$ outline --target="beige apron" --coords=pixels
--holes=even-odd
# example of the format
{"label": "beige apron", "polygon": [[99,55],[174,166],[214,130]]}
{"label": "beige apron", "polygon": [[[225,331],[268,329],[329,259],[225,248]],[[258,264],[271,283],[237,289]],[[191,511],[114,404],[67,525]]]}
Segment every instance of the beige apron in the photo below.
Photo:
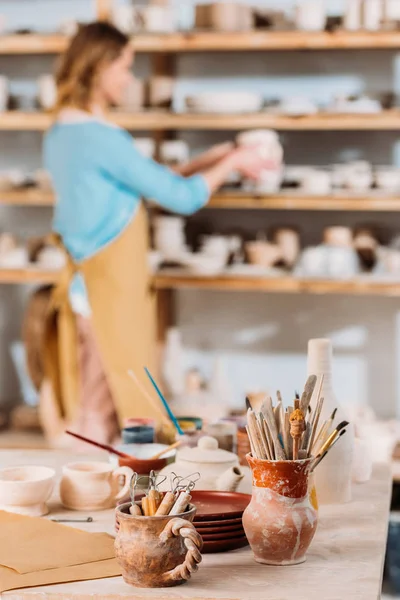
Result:
{"label": "beige apron", "polygon": [[68,256],[68,262],[54,291],[46,329],[45,369],[52,385],[60,416],[68,422],[73,422],[77,416],[79,400],[79,379],[77,359],[77,338],[75,318],[69,303],[69,286],[74,273],[81,272],[84,277],[91,309],[91,321],[106,375],[112,394],[120,426],[127,417],[152,417],[160,424],[161,420],[165,421],[165,415],[157,403],[152,404],[127,375],[128,370],[132,369],[141,383],[148,388],[144,367],[155,373],[156,357],[156,333],[155,296],[150,287],[150,277],[146,258],[148,247],[148,227],[146,211],[141,203],[132,221],[118,237],[92,257],[76,264]]}

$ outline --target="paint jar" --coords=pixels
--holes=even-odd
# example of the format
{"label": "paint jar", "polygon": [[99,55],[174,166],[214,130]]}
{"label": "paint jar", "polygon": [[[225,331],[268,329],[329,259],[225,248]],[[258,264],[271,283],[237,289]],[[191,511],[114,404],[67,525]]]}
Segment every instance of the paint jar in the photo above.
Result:
{"label": "paint jar", "polygon": [[143,444],[154,443],[155,434],[155,430],[154,426],[146,425],[138,425],[134,426],[125,427],[122,431],[122,440],[123,444]]}
{"label": "paint jar", "polygon": [[252,471],[253,483],[252,500],[244,512],[243,517],[243,526],[254,555],[256,562],[269,565],[285,566],[303,563],[306,559],[306,553],[316,532],[318,517],[318,507],[314,488],[310,483],[310,471],[313,459],[298,461],[272,461],[255,459],[248,453],[247,460]]}

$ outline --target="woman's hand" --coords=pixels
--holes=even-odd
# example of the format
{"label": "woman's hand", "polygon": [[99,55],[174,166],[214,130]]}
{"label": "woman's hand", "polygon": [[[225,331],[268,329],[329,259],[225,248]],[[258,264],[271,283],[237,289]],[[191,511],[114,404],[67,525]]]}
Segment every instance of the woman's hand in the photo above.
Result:
{"label": "woman's hand", "polygon": [[260,150],[260,146],[256,145],[257,146],[242,146],[235,149],[231,152],[231,157],[233,169],[239,171],[240,174],[246,178],[258,180],[263,170],[274,169],[278,168],[278,163],[265,158]]}
{"label": "woman's hand", "polygon": [[232,142],[228,142],[212,146],[210,149],[194,158],[193,160],[186,164],[180,166],[174,169],[177,173],[186,177],[202,172],[212,167],[229,155],[233,151],[234,145]]}

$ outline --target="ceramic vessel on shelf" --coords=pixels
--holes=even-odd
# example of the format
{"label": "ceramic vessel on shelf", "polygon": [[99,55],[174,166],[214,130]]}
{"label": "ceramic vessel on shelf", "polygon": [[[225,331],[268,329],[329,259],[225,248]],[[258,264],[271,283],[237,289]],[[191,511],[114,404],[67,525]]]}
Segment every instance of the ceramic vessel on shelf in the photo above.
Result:
{"label": "ceramic vessel on shelf", "polygon": [[302,253],[297,267],[296,268],[296,274],[300,276],[315,277],[324,277],[328,276],[328,263],[327,248],[321,245],[319,246],[305,248]]}
{"label": "ceramic vessel on shelf", "polygon": [[352,278],[358,274],[360,270],[359,258],[356,252],[353,248],[336,246],[336,247],[327,247],[327,276],[337,279],[347,279]]}
{"label": "ceramic vessel on shelf", "polygon": [[300,237],[298,231],[290,228],[279,228],[274,235],[274,240],[278,245],[280,249],[282,257],[287,266],[292,267],[296,262],[298,258],[300,251]]}
{"label": "ceramic vessel on shelf", "polygon": [[326,5],[324,0],[302,0],[296,4],[296,8],[295,21],[297,29],[309,31],[323,31],[325,27],[327,15],[326,14]]}
{"label": "ceramic vessel on shelf", "polygon": [[18,467],[6,468],[0,470],[0,510],[31,516],[42,516],[48,513],[47,501],[49,500],[54,487],[55,475],[55,470],[46,467],[34,466],[22,466]]}
{"label": "ceramic vessel on shelf", "polygon": [[[83,510],[88,511],[103,510],[111,508],[120,500],[124,499],[129,493],[129,483],[134,471],[126,466],[115,469],[110,464],[101,462],[83,462],[81,463],[71,463],[63,467],[63,474],[60,486],[60,495],[62,504],[67,508],[74,510]],[[122,475],[125,481],[121,490],[119,480]]]}
{"label": "ceramic vessel on shelf", "polygon": [[215,276],[221,273],[226,265],[226,259],[223,257],[208,255],[204,253],[186,253],[183,259],[184,263],[193,274],[206,277],[210,277]]}
{"label": "ceramic vessel on shelf", "polygon": [[252,11],[250,6],[233,2],[216,2],[212,4],[202,4],[196,6],[195,26],[199,29],[213,29],[217,31],[239,31],[250,30],[252,26]]}
{"label": "ceramic vessel on shelf", "polygon": [[[352,497],[351,487],[354,444],[354,432],[352,424],[346,427],[346,433],[332,449],[318,467],[315,473],[315,478],[318,500],[321,504],[333,504],[349,502]],[[314,374],[320,377],[324,375],[323,383],[321,392],[324,402],[320,418],[321,422],[329,419],[333,411],[337,408],[334,424],[335,426],[346,419],[346,415],[335,397],[332,382],[332,342],[328,339],[314,339],[309,341],[308,348],[308,375]],[[313,410],[315,409],[316,395],[314,394],[311,403]]]}
{"label": "ceramic vessel on shelf", "polygon": [[259,112],[263,105],[263,99],[261,95],[256,93],[235,91],[201,92],[186,98],[186,105],[191,112],[201,113],[232,114]]}
{"label": "ceramic vessel on shelf", "polygon": [[257,562],[264,564],[282,566],[303,563],[306,559],[306,553],[316,532],[318,517],[318,510],[314,493],[310,493],[309,475],[312,459],[300,461],[274,461],[260,460],[248,455],[247,459],[252,470],[253,482],[252,500],[243,515],[243,526]]}
{"label": "ceramic vessel on shelf", "polygon": [[353,244],[353,233],[350,227],[337,226],[333,226],[325,228],[323,236],[324,243],[332,246],[347,247],[352,248]]}
{"label": "ceramic vessel on shelf", "polygon": [[251,191],[262,194],[273,194],[279,192],[283,178],[283,169],[282,165],[283,157],[283,148],[280,143],[278,135],[274,130],[261,130],[245,131],[239,134],[236,139],[238,145],[243,146],[259,147],[259,152],[263,159],[271,162],[271,167],[262,171],[257,181],[244,181],[246,187]]}
{"label": "ceramic vessel on shelf", "polygon": [[399,191],[400,187],[400,169],[396,167],[381,167],[376,169],[375,174],[375,181],[378,188],[386,192],[390,192],[395,193]]}
{"label": "ceramic vessel on shelf", "polygon": [[384,0],[364,0],[362,8],[363,18],[363,25],[364,29],[371,31],[378,31],[381,27],[383,22],[384,16]]}
{"label": "ceramic vessel on shelf", "polygon": [[347,0],[344,18],[344,28],[351,31],[359,30],[362,25],[362,8],[363,0]]}
{"label": "ceramic vessel on shelf", "polygon": [[55,80],[53,75],[49,74],[45,74],[38,78],[38,95],[39,103],[42,109],[47,110],[51,110],[54,106],[56,102],[57,96],[57,92]]}
{"label": "ceramic vessel on shelf", "polygon": [[181,217],[165,216],[159,216],[154,219],[154,245],[156,250],[160,252],[164,260],[177,260],[186,252],[185,237],[185,233],[184,229],[185,225],[185,221]]}
{"label": "ceramic vessel on shelf", "polygon": [[294,117],[301,116],[317,114],[319,110],[317,103],[310,98],[304,97],[291,96],[284,99],[271,111],[276,113]]}
{"label": "ceramic vessel on shelf", "polygon": [[0,78],[0,112],[2,112],[6,111],[8,107],[9,93],[9,85],[8,78],[5,76],[1,75]]}
{"label": "ceramic vessel on shelf", "polygon": [[183,140],[166,140],[161,143],[160,148],[160,158],[163,163],[172,166],[176,166],[188,162],[190,157],[189,145]]}
{"label": "ceramic vessel on shelf", "polygon": [[172,104],[175,81],[172,77],[160,75],[155,75],[150,78],[149,85],[149,102],[151,107],[160,108],[171,108]]}
{"label": "ceramic vessel on shelf", "polygon": [[117,519],[119,523],[119,528],[115,542],[115,554],[122,571],[122,575],[125,583],[138,587],[149,588],[169,587],[179,585],[190,579],[192,573],[196,571],[201,559],[202,539],[192,523],[196,512],[195,506],[191,505],[185,513],[175,516],[146,517],[140,516],[134,516],[129,513],[130,503],[122,505],[117,508]]}
{"label": "ceramic vessel on shelf", "polygon": [[181,332],[177,327],[170,327],[167,332],[163,361],[162,373],[169,393],[171,397],[180,396],[185,390],[184,352],[183,348]]}
{"label": "ceramic vessel on shelf", "polygon": [[143,25],[144,30],[150,33],[172,33],[175,29],[175,21],[173,7],[154,4],[136,9],[140,12],[140,20]]}
{"label": "ceramic vessel on shelf", "polygon": [[300,188],[302,193],[306,194],[323,196],[325,195],[329,195],[331,191],[332,181],[331,173],[330,172],[314,168],[304,169],[304,170],[300,179]]}
{"label": "ceramic vessel on shelf", "polygon": [[282,259],[282,251],[278,244],[274,244],[264,241],[259,240],[259,241],[250,242],[246,243],[245,248],[250,264],[259,265],[267,268],[271,267]]}
{"label": "ceramic vessel on shelf", "polygon": [[[214,438],[207,436],[203,436],[199,441],[197,447],[193,448],[180,448],[177,453],[176,461],[173,465],[169,465],[161,471],[161,474],[169,476],[173,472],[178,473],[184,477],[192,474],[196,472],[200,472],[200,478],[196,485],[196,489],[203,490],[236,491],[243,478],[247,475],[249,478],[249,470],[239,466],[238,457],[237,455],[218,448],[218,441]],[[169,481],[166,481],[159,489],[164,490],[169,489]],[[248,491],[247,483],[249,483],[247,478],[245,490],[241,487],[238,491]]]}
{"label": "ceramic vessel on shelf", "polygon": [[133,77],[130,81],[124,92],[123,98],[119,107],[121,110],[132,111],[138,111],[142,110],[145,104],[146,98],[146,89],[145,82],[135,77]]}

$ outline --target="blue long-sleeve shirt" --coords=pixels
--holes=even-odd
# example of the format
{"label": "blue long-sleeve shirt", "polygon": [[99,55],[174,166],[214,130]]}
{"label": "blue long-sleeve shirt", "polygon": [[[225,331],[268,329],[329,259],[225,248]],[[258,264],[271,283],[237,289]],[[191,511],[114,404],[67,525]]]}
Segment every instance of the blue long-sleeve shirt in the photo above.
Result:
{"label": "blue long-sleeve shirt", "polygon": [[[67,110],[47,133],[44,142],[44,165],[50,174],[56,194],[56,202],[53,225],[54,230],[60,234],[68,251],[75,260],[79,261],[92,256],[120,234],[132,218],[142,197],[149,198],[170,211],[185,215],[193,214],[208,202],[209,192],[205,179],[200,175],[185,178],[141,154],[135,146],[131,136],[125,131],[95,116],[76,110]],[[78,294],[78,283],[74,288]]]}

